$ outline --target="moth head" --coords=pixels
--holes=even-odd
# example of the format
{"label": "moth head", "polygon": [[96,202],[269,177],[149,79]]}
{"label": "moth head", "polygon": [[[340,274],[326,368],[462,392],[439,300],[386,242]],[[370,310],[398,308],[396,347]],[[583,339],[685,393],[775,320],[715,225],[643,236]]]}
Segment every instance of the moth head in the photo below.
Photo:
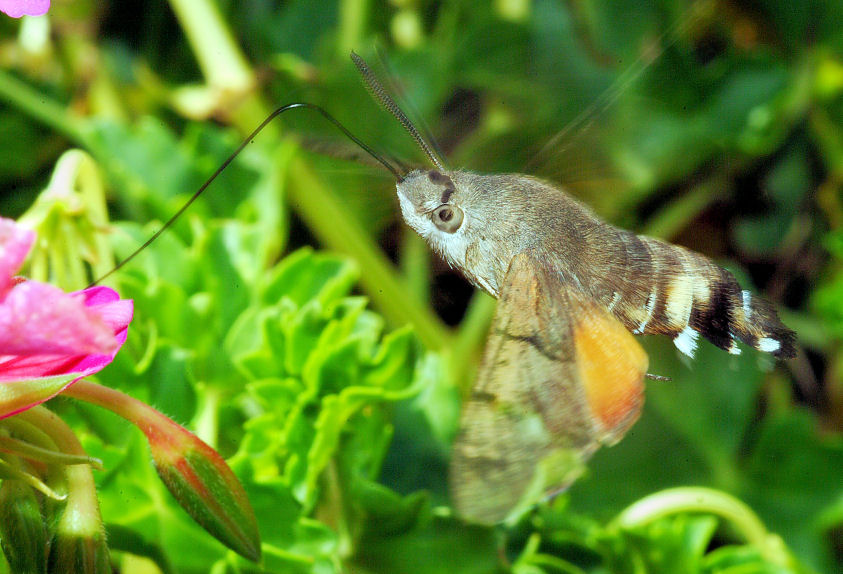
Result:
{"label": "moth head", "polygon": [[476,174],[458,170],[424,169],[411,172],[397,182],[398,195],[404,220],[454,267],[459,268],[468,279],[491,294],[497,295],[497,287],[515,250],[521,250],[534,234],[529,233],[529,216],[520,208],[523,186],[511,184],[512,177]]}
{"label": "moth head", "polygon": [[439,248],[442,242],[447,242],[464,234],[467,220],[466,213],[460,203],[460,194],[451,176],[446,172],[433,169],[429,170],[414,170],[397,183],[397,189],[403,217],[412,228]]}

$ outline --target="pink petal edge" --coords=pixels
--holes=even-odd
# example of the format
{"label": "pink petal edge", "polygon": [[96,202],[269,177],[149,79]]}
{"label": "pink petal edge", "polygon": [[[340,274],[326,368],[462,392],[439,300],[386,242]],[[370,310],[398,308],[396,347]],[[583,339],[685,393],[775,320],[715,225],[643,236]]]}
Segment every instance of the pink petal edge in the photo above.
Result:
{"label": "pink petal edge", "polygon": [[[0,412],[0,420],[16,414],[43,403],[56,396],[86,375],[81,375],[73,378],[69,381],[56,388],[51,390],[49,394],[35,398],[36,399],[29,398],[27,402],[8,412]],[[16,384],[25,384],[37,385],[38,379],[47,379],[51,377],[34,377],[27,380],[17,381]],[[8,404],[3,406],[8,409]]]}
{"label": "pink petal edge", "polygon": [[35,232],[20,226],[13,220],[0,217],[0,301],[2,301],[13,284],[13,277],[23,263],[35,240]]}
{"label": "pink petal edge", "polygon": [[109,331],[111,345],[103,352],[79,353],[80,352],[66,353],[46,352],[27,354],[14,354],[4,350],[4,356],[0,354],[0,383],[43,376],[50,376],[66,373],[79,373],[80,377],[89,375],[99,371],[112,361],[117,352],[126,341],[129,325],[133,318],[133,301],[120,299],[117,292],[107,287],[97,287],[71,294],[78,300],[80,296],[90,301],[109,301],[86,308],[89,312],[97,316]]}
{"label": "pink petal edge", "polygon": [[32,16],[40,16],[46,14],[50,7],[50,0],[0,0],[0,10],[9,16],[15,18],[19,18],[25,15]]}
{"label": "pink petal edge", "polygon": [[117,348],[114,338],[114,327],[107,324],[98,307],[85,306],[84,298],[76,294],[69,294],[54,286],[34,281],[24,281],[12,287],[0,305],[0,348],[5,355],[38,355],[108,353]]}

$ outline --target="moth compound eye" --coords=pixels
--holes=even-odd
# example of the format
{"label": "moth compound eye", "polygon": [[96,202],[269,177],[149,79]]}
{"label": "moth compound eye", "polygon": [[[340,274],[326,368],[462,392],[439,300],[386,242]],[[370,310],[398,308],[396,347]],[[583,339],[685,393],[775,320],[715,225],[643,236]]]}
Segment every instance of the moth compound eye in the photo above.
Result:
{"label": "moth compound eye", "polygon": [[436,208],[432,213],[432,218],[433,222],[439,230],[449,233],[454,233],[459,229],[463,221],[463,211],[457,206],[447,204],[443,204]]}

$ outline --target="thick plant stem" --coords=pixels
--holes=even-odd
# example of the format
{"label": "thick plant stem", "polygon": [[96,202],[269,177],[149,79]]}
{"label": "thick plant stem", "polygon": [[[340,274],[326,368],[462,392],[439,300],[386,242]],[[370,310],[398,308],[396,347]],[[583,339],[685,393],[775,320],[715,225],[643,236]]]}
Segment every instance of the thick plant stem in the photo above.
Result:
{"label": "thick plant stem", "polygon": [[63,395],[85,401],[110,410],[142,429],[148,428],[158,417],[149,415],[153,413],[160,416],[152,407],[128,395],[116,390],[84,380],[80,381],[66,388],[62,393]]}
{"label": "thick plant stem", "polygon": [[81,381],[67,389],[65,394],[108,409],[137,426],[147,438],[155,467],[162,481],[176,500],[193,518],[199,525],[225,545],[249,560],[259,561],[261,553],[260,536],[255,516],[243,487],[221,456],[198,437],[150,406],[119,391],[85,381]]}
{"label": "thick plant stem", "polygon": [[366,19],[369,7],[369,0],[342,0],[339,4],[339,21],[337,47],[340,55],[346,56],[353,50],[359,50],[362,37],[364,33],[366,25]]}
{"label": "thick plant stem", "polygon": [[244,56],[237,47],[233,37],[219,13],[216,4],[207,0],[171,0],[170,3],[191,45],[203,74],[212,87],[223,90],[244,91],[251,87],[253,74]]}
{"label": "thick plant stem", "polygon": [[615,525],[624,529],[639,527],[668,516],[683,513],[703,513],[715,515],[727,520],[746,541],[758,549],[766,560],[784,567],[800,570],[799,566],[790,554],[780,537],[767,531],[765,526],[758,517],[746,504],[734,497],[721,491],[700,487],[681,487],[662,491],[646,497],[634,503],[621,512],[614,521]]}

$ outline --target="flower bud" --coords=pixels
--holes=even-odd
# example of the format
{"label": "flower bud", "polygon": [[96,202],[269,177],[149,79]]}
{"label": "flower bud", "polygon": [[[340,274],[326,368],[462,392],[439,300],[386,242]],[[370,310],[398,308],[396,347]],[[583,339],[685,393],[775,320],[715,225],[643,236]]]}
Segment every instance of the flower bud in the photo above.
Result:
{"label": "flower bud", "polygon": [[161,479],[182,507],[208,532],[237,553],[253,561],[260,560],[260,539],[255,516],[244,489],[224,460],[218,453],[189,431],[160,414],[163,421],[157,421],[145,429],[155,466]]}

